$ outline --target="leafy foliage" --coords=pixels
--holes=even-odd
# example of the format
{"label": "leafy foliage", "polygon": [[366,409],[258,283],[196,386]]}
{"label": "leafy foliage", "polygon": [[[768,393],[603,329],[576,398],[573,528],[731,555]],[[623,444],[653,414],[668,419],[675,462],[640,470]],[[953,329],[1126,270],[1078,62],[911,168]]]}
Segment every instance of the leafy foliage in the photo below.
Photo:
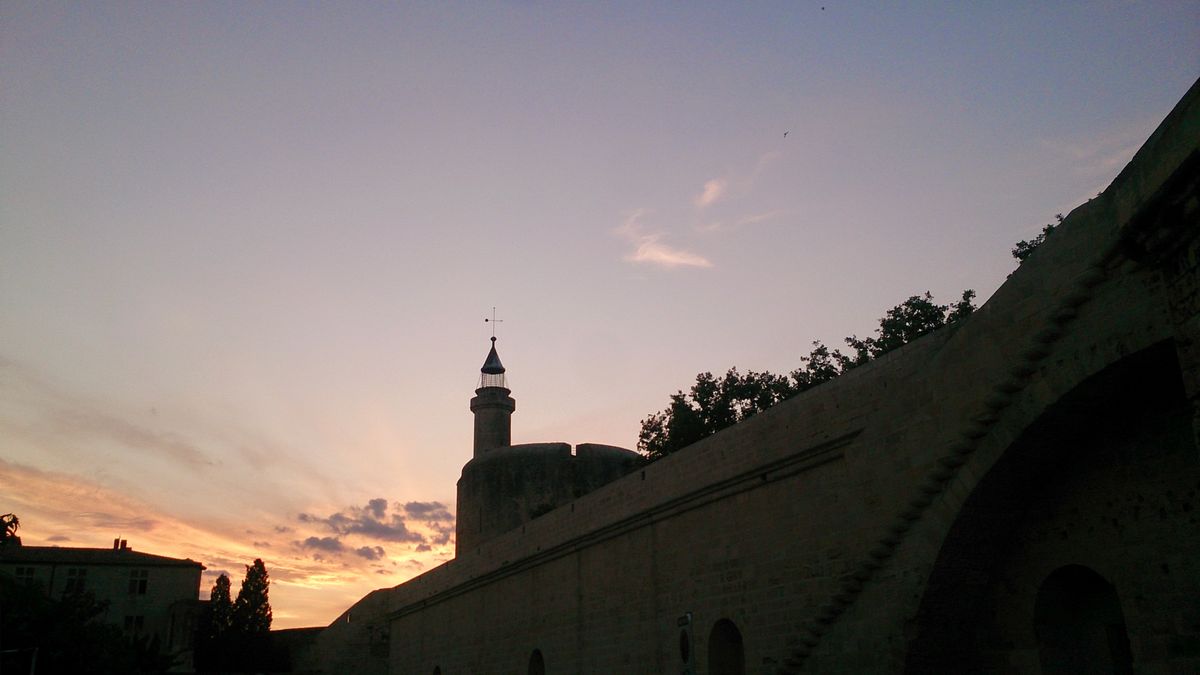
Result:
{"label": "leafy foliage", "polygon": [[1038,247],[1039,247],[1064,219],[1061,213],[1055,216],[1057,222],[1044,225],[1041,233],[1030,240],[1022,240],[1016,243],[1011,252],[1012,256],[1022,264],[1032,253]]}
{"label": "leafy foliage", "polygon": [[963,292],[961,300],[953,305],[937,305],[927,290],[924,295],[912,296],[892,309],[881,319],[877,337],[859,338],[852,336],[845,339],[846,343],[855,350],[855,365],[860,364],[900,347],[932,331],[970,315],[975,309],[973,302],[975,291],[968,289]]}
{"label": "leafy foliage", "polygon": [[3,639],[3,650],[0,654],[0,672],[32,672],[35,658],[37,673],[46,675],[88,673],[98,674],[161,673],[174,666],[174,659],[161,651],[158,639],[147,636],[126,637],[119,628],[101,620],[107,609],[107,603],[97,601],[90,591],[67,593],[59,599],[48,597],[42,584],[19,581],[5,574],[0,574],[0,635]]}
{"label": "leafy foliage", "polygon": [[975,291],[965,290],[959,301],[951,305],[937,305],[929,292],[912,296],[892,309],[881,319],[875,336],[862,339],[852,335],[844,340],[853,351],[848,355],[816,341],[808,356],[801,358],[802,366],[785,376],[753,371],[743,374],[732,368],[719,378],[708,372],[698,374],[695,383],[687,393],[679,391],[671,396],[668,408],[643,419],[637,447],[650,460],[658,459],[752,416],[787,398],[837,377],[848,370],[946,325],[964,319],[974,311]]}
{"label": "leafy foliage", "polygon": [[20,540],[16,533],[19,526],[19,519],[14,513],[7,513],[0,516],[0,547],[10,543],[20,545]]}

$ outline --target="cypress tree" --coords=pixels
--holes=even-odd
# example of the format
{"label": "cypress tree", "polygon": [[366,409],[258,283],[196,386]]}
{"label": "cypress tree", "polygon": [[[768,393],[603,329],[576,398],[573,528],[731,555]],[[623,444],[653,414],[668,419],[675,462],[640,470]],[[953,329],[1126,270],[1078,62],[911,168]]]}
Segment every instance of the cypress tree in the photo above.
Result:
{"label": "cypress tree", "polygon": [[262,559],[255,559],[253,565],[246,565],[246,575],[233,606],[232,625],[234,630],[244,635],[266,634],[270,631],[272,612],[268,598],[269,582],[268,574]]}
{"label": "cypress tree", "polygon": [[215,582],[210,592],[208,629],[210,638],[216,639],[228,632],[232,625],[233,615],[233,605],[231,597],[231,581],[227,575],[221,574]]}

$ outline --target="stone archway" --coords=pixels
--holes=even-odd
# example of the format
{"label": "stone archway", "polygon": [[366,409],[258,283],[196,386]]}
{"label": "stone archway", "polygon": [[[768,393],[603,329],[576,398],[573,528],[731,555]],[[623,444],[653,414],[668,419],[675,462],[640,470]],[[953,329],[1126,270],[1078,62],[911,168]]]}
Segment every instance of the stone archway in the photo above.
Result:
{"label": "stone archway", "polygon": [[1079,565],[1067,565],[1056,570],[1042,583],[1037,596],[1034,617],[1035,630],[1042,672],[1047,674],[1092,673],[1132,673],[1132,658],[1124,616],[1117,593],[1112,585],[1092,569]]}
{"label": "stone archway", "polygon": [[733,622],[728,619],[721,619],[715,623],[708,637],[708,674],[713,675],[745,675],[745,660],[743,640],[741,633]]}
{"label": "stone archway", "polygon": [[[1080,581],[1053,577],[1055,570],[1080,563],[1142,583],[1154,583],[1154,593],[1180,595],[1179,578],[1147,576],[1147,556],[1168,548],[1195,524],[1183,510],[1173,516],[1155,498],[1170,488],[1184,492],[1200,478],[1190,426],[1192,413],[1183,390],[1181,372],[1173,344],[1164,342],[1128,356],[1077,385],[1028,426],[975,485],[958,510],[929,573],[916,616],[910,620],[905,672],[981,672],[1037,670],[1044,646],[1053,651],[1055,627],[1064,614],[1054,612],[1077,597],[1100,603],[1100,584],[1086,584],[1068,593]],[[1044,645],[1035,625],[1049,626]],[[1128,646],[1117,649],[1119,663],[1130,653]],[[1129,637],[1136,644],[1136,626],[1129,626]]]}

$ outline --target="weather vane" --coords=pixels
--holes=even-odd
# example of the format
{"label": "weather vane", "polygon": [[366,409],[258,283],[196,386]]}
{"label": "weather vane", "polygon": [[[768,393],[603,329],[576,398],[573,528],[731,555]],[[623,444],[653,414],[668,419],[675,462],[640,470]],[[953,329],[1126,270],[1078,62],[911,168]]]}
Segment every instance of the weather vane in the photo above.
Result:
{"label": "weather vane", "polygon": [[493,343],[496,339],[495,330],[495,324],[504,321],[496,318],[496,309],[497,308],[493,307],[492,316],[490,319],[486,318],[484,319],[485,323],[492,323],[492,339]]}

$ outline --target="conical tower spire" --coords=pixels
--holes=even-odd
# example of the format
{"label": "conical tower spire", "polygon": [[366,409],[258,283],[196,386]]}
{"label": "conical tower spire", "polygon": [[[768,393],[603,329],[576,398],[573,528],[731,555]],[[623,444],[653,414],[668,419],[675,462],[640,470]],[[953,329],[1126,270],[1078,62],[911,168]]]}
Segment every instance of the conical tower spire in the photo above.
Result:
{"label": "conical tower spire", "polygon": [[495,344],[497,338],[493,336],[491,339],[492,345],[490,350],[481,369],[481,375],[479,385],[480,388],[492,387],[498,387],[507,388],[505,375],[505,369],[498,355]]}
{"label": "conical tower spire", "polygon": [[511,415],[515,410],[515,403],[507,386],[504,367],[496,349],[496,337],[493,335],[491,348],[481,369],[479,385],[470,403],[470,408],[474,415],[474,456],[479,456],[490,449],[511,446]]}

